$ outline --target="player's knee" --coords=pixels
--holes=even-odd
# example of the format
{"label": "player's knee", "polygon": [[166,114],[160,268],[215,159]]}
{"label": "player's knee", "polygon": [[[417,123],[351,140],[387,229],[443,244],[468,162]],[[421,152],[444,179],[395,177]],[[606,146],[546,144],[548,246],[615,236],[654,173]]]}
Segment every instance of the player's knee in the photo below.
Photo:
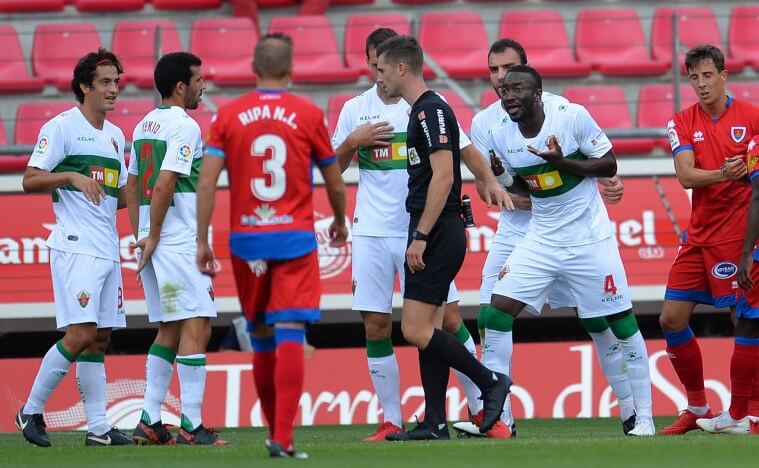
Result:
{"label": "player's knee", "polygon": [[366,335],[366,339],[374,341],[383,340],[389,338],[392,334],[392,317],[390,314],[374,313],[368,312],[362,314],[364,321],[364,326]]}
{"label": "player's knee", "polygon": [[516,317],[525,305],[520,302],[510,298],[501,295],[493,294],[491,298],[491,306],[496,309],[511,316]]}
{"label": "player's knee", "polygon": [[415,323],[408,321],[402,321],[401,328],[404,339],[411,344],[417,347],[425,346],[427,342],[424,342],[424,328]]}
{"label": "player's knee", "polygon": [[193,319],[189,319],[183,324],[181,334],[181,342],[187,342],[199,344],[204,348],[210,339],[211,334],[210,321],[204,318],[197,318]]}
{"label": "player's knee", "polygon": [[678,314],[672,313],[662,312],[659,317],[659,322],[660,326],[663,331],[674,332],[679,331],[686,327],[688,323],[688,319],[678,316]]}
{"label": "player's knee", "polygon": [[80,354],[93,345],[97,336],[97,329],[93,323],[92,326],[84,325],[73,325],[69,327],[63,340],[64,347],[70,352],[75,355]]}
{"label": "player's knee", "polygon": [[459,312],[458,305],[452,306],[453,303],[447,305],[445,311],[443,319],[443,329],[451,333],[456,333],[462,325],[462,320],[461,316]]}

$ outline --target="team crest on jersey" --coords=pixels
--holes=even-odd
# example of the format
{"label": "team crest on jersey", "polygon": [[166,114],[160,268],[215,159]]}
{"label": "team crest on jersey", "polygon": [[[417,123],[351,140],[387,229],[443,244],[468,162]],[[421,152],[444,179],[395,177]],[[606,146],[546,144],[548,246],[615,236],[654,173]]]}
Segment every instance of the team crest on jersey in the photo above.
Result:
{"label": "team crest on jersey", "polygon": [[499,273],[498,279],[500,280],[509,273],[510,269],[509,265],[504,265],[504,266]]}
{"label": "team crest on jersey", "polygon": [[421,161],[417,152],[415,148],[411,147],[408,147],[407,150],[409,164],[414,165],[418,165]]}
{"label": "team crest on jersey", "polygon": [[207,289],[208,294],[212,301],[215,300],[215,293],[212,286],[209,286]]}
{"label": "team crest on jersey", "polygon": [[740,143],[745,137],[747,133],[747,126],[731,126],[731,137],[735,143]]}
{"label": "team crest on jersey", "polygon": [[91,296],[91,294],[85,290],[81,290],[76,296],[79,304],[81,308],[86,308],[89,303]]}

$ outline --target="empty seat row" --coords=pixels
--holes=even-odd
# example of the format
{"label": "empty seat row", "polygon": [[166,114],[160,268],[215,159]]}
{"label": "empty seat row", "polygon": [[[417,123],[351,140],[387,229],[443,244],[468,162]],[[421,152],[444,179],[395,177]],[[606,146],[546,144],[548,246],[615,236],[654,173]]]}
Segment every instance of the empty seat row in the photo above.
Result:
{"label": "empty seat row", "polygon": [[[5,0],[0,0],[0,13],[50,12],[62,11],[66,4],[73,4],[79,11],[88,12],[99,12],[136,11],[144,8],[148,0]],[[222,0],[149,0],[154,8],[158,10],[203,9],[215,9],[221,5]]]}

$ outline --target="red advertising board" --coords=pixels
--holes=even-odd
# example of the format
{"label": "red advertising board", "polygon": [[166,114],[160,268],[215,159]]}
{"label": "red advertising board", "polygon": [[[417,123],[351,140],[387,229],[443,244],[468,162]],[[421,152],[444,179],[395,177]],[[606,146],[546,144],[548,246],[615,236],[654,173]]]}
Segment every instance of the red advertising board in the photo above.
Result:
{"label": "red advertising board", "polygon": [[[44,243],[55,220],[49,195],[1,195],[0,218],[4,220],[0,233],[0,307],[3,311],[2,318],[11,318],[12,304],[25,303],[52,303],[52,289],[48,264],[49,255]],[[631,286],[664,285],[669,267],[676,251],[677,240],[674,228],[652,178],[625,179],[625,195],[621,203],[608,208],[613,223]],[[324,239],[332,217],[325,191],[318,186],[315,197],[316,229],[319,242],[320,264],[324,294],[349,295],[351,290],[350,245],[339,249],[330,248]],[[463,192],[473,197],[474,217],[478,227],[468,229],[468,254],[457,279],[459,291],[475,291],[479,289],[481,270],[496,230],[498,210],[486,208],[477,198],[474,183],[464,183]],[[227,248],[229,195],[227,189],[218,192],[215,214],[212,220],[213,240],[221,268],[214,284],[217,298],[236,297]],[[132,240],[126,210],[121,210],[118,215],[122,266],[124,273],[125,296],[127,300],[138,300],[143,298],[142,290],[134,279],[135,253],[130,244]],[[355,200],[356,187],[350,185],[348,195],[348,213],[352,213]],[[683,206],[684,193],[681,188],[677,199],[678,219],[688,207]],[[667,191],[677,190],[676,181],[667,180]]]}
{"label": "red advertising board", "polygon": [[[513,407],[516,418],[563,418],[616,416],[616,402],[606,382],[590,342],[516,344],[513,362]],[[357,424],[376,423],[382,415],[367,371],[365,349],[340,349],[336,350],[317,350],[312,358],[307,359],[305,385],[296,422],[302,425],[325,424]],[[262,426],[261,409],[252,379],[252,366],[249,354],[238,352],[208,354],[208,373],[203,410],[204,424],[216,427]],[[108,422],[123,428],[135,427],[140,415],[144,390],[145,356],[107,356],[106,361]],[[41,359],[0,359],[2,375],[14,377],[0,380],[0,431],[12,431],[15,412],[26,399]],[[648,347],[653,389],[653,406],[655,415],[673,415],[687,405],[687,400],[667,357],[663,340],[649,340]],[[709,402],[715,411],[729,407],[729,365],[733,344],[730,338],[700,340]],[[72,368],[47,404],[45,418],[49,429],[68,430],[84,428],[86,423]],[[423,394],[418,375],[418,360],[415,348],[395,348],[401,374],[402,415],[409,420],[423,412]],[[465,396],[452,375],[447,395],[448,419],[455,420],[466,418]],[[166,423],[177,424],[180,409],[178,380],[174,377],[167,396],[163,418]]]}

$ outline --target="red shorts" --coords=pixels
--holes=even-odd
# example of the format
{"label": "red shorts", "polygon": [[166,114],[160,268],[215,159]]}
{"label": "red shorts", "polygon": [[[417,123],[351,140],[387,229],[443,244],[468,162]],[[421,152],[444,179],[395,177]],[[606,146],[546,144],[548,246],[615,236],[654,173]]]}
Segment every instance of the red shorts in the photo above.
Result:
{"label": "red shorts", "polygon": [[318,254],[315,250],[304,256],[288,260],[268,261],[259,260],[247,261],[232,255],[232,264],[239,297],[244,313],[248,320],[250,328],[258,320],[270,325],[280,322],[317,322],[320,317],[320,301],[321,289],[318,259]]}
{"label": "red shorts", "polygon": [[736,318],[759,319],[759,264],[755,258],[752,266],[751,275],[754,285],[752,289],[748,291],[739,288],[737,294]]}
{"label": "red shorts", "polygon": [[680,249],[670,270],[665,296],[665,300],[689,301],[712,305],[717,308],[721,308],[735,306],[737,285],[736,277],[737,267],[741,257],[743,241],[739,240],[712,246],[694,246],[686,242],[681,243]]}

